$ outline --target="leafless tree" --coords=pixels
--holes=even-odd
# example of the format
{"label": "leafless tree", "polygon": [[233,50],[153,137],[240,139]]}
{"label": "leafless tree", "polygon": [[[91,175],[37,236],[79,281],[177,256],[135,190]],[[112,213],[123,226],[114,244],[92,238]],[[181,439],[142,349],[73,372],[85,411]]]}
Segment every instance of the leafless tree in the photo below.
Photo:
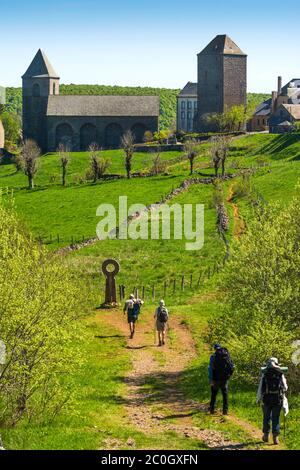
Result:
{"label": "leafless tree", "polygon": [[89,147],[90,160],[91,164],[91,173],[93,180],[94,184],[98,179],[99,171],[99,155],[100,151],[98,146],[96,143],[92,143]]}
{"label": "leafless tree", "polygon": [[23,142],[20,156],[20,160],[22,168],[24,172],[28,179],[29,190],[34,188],[34,176],[36,175],[38,168],[38,158],[40,157],[41,151],[36,142],[32,139],[28,139]]}
{"label": "leafless tree", "polygon": [[67,148],[64,144],[60,144],[58,150],[59,155],[61,164],[62,172],[62,184],[65,188],[66,184],[67,168],[67,167],[70,162],[70,153],[69,153]]}
{"label": "leafless tree", "polygon": [[153,164],[151,169],[150,172],[151,173],[155,175],[158,175],[163,173],[166,171],[167,165],[166,161],[163,161],[160,155],[160,153],[158,153],[154,156],[153,160]]}
{"label": "leafless tree", "polygon": [[223,178],[225,175],[225,170],[227,158],[229,154],[230,146],[231,142],[231,138],[227,136],[216,136],[211,139],[211,156],[215,171],[215,176],[218,177],[219,168],[221,167],[221,172]]}
{"label": "leafless tree", "polygon": [[194,164],[195,158],[196,158],[198,153],[197,150],[197,143],[194,139],[190,139],[186,141],[185,146],[185,151],[190,164],[190,174],[192,175],[194,171]]}
{"label": "leafless tree", "polygon": [[100,158],[100,154],[101,150],[99,148],[97,144],[94,143],[89,146],[90,157],[91,163],[90,173],[92,176],[94,184],[97,180],[98,180],[102,178],[105,173],[110,166],[112,162],[108,159]]}
{"label": "leafless tree", "polygon": [[130,179],[131,175],[132,164],[132,160],[134,152],[134,137],[131,131],[127,131],[123,136],[121,142],[121,144],[125,154],[125,167],[127,175],[127,178]]}

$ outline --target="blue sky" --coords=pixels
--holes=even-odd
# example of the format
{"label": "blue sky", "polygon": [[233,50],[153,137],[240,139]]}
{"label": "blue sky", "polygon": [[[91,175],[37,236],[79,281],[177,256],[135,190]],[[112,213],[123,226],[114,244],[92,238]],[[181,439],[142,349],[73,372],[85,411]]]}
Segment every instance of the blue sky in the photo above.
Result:
{"label": "blue sky", "polygon": [[153,0],[149,2],[141,0],[105,0],[51,0],[47,2],[32,0],[0,0],[0,27],[1,31],[0,54],[0,84],[6,86],[17,86],[21,84],[21,77],[39,47],[45,51],[63,83],[79,83],[144,86],[181,87],[189,80],[196,81],[197,55],[216,34],[228,34],[248,55],[248,90],[255,92],[269,92],[276,87],[277,76],[282,74],[284,82],[300,76],[299,39],[297,22],[300,14],[300,5],[296,2],[286,13],[282,2],[266,0],[262,1],[255,0],[245,3],[235,0],[222,1],[180,0]]}

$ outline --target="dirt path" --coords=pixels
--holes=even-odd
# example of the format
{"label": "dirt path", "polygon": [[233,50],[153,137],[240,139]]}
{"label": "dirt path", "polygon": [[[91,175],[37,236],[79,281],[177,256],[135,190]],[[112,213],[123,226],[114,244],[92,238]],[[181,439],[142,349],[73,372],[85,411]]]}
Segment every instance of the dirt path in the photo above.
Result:
{"label": "dirt path", "polygon": [[238,239],[239,239],[244,232],[246,227],[245,224],[244,219],[240,216],[238,205],[233,202],[233,188],[234,187],[230,186],[228,192],[227,200],[231,205],[233,209],[234,225],[234,237]]}
{"label": "dirt path", "polygon": [[[259,430],[237,418],[231,416],[224,418],[220,416],[220,422],[231,423],[244,429],[249,438],[247,443],[231,441],[220,430],[206,429],[201,429],[193,424],[193,417],[202,413],[207,415],[208,406],[191,400],[185,397],[179,386],[179,382],[181,375],[196,354],[194,342],[190,332],[178,316],[172,316],[168,334],[168,344],[162,348],[158,348],[154,343],[154,323],[152,315],[143,313],[143,320],[138,323],[136,335],[133,340],[127,339],[127,348],[130,354],[133,368],[125,379],[127,390],[124,400],[128,415],[129,424],[148,435],[155,435],[168,431],[172,431],[188,439],[197,440],[208,448],[227,450],[249,448],[261,448],[260,442],[261,434]],[[115,315],[107,314],[105,318],[109,324],[121,331],[124,335],[128,335],[128,327],[124,315],[116,313]],[[248,445],[251,439],[255,441]]]}

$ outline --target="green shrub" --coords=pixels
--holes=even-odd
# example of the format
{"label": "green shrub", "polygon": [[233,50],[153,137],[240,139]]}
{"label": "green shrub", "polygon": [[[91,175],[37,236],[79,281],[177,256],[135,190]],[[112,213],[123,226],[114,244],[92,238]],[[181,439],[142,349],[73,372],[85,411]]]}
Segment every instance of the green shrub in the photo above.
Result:
{"label": "green shrub", "polygon": [[70,390],[72,373],[78,368],[80,355],[73,344],[74,339],[79,338],[79,328],[76,321],[78,313],[79,289],[76,288],[70,275],[60,261],[51,256],[43,249],[26,236],[12,212],[7,210],[0,204],[0,338],[6,346],[6,361],[2,368],[0,378],[0,419],[2,423],[15,424],[25,416],[29,419],[40,417],[44,419],[53,419],[70,401]]}

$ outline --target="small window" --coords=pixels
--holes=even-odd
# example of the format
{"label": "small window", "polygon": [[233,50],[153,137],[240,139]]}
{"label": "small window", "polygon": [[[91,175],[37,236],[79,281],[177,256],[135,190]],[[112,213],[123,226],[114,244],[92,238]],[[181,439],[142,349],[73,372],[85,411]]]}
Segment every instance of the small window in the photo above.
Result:
{"label": "small window", "polygon": [[185,109],[185,101],[182,101],[181,104],[181,109]]}
{"label": "small window", "polygon": [[183,110],[181,113],[181,118],[184,119],[185,119],[185,113]]}
{"label": "small window", "polygon": [[189,111],[187,116],[189,120],[191,119],[192,115],[191,111],[190,113]]}
{"label": "small window", "polygon": [[188,101],[188,109],[191,109],[192,107],[192,102],[190,101]]}
{"label": "small window", "polygon": [[194,108],[197,109],[197,101],[194,101]]}

